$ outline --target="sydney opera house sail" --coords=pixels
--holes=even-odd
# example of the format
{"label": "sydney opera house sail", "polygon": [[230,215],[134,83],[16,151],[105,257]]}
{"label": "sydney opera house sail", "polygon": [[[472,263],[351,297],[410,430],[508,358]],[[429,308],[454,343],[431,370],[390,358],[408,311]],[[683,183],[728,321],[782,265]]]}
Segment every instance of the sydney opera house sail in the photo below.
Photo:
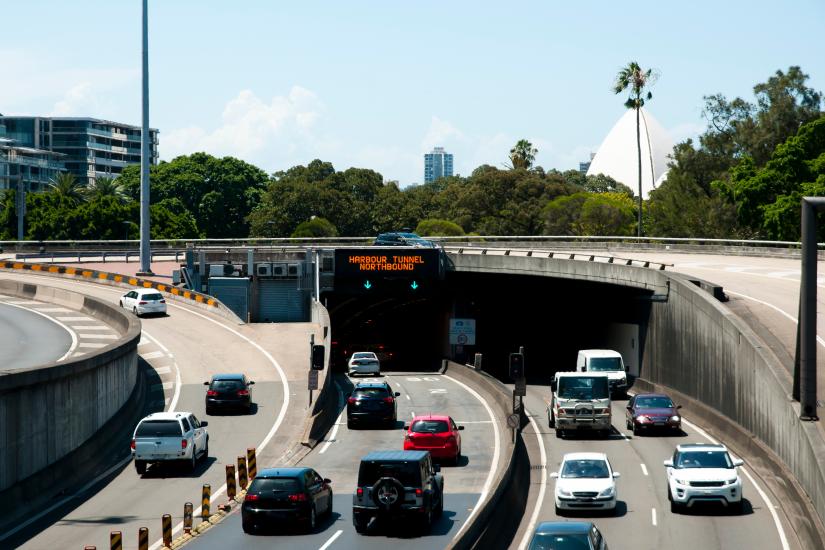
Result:
{"label": "sydney opera house sail", "polygon": [[[611,130],[599,148],[588,169],[587,175],[605,174],[626,185],[638,194],[638,153],[636,137],[636,111],[629,108]],[[642,194],[644,198],[665,179],[668,168],[668,156],[672,153],[673,143],[665,130],[646,109],[642,108],[640,112],[640,129],[642,164]]]}

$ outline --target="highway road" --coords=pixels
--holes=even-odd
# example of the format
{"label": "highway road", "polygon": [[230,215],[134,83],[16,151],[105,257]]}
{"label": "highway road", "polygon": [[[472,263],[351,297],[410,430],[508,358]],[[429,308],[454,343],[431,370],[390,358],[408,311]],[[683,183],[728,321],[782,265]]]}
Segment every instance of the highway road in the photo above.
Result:
{"label": "highway road", "polygon": [[[490,411],[479,398],[460,383],[446,375],[396,372],[383,376],[401,395],[398,399],[398,423],[394,429],[347,429],[345,412],[338,420],[325,443],[321,444],[301,462],[333,481],[334,511],[331,518],[321,523],[315,533],[307,535],[288,532],[269,535],[245,535],[242,530],[240,513],[235,512],[204,536],[189,545],[194,550],[237,548],[341,549],[354,548],[443,549],[467,521],[489,481],[498,443]],[[445,508],[443,516],[435,522],[430,533],[425,536],[402,524],[373,524],[366,535],[356,534],[352,522],[352,495],[356,487],[360,458],[372,450],[394,450],[403,448],[403,420],[409,421],[413,414],[450,414],[459,425],[465,426],[462,436],[463,459],[458,466],[443,466],[442,471],[445,481]]]}
{"label": "highway road", "polygon": [[[148,525],[153,542],[160,536],[160,516],[167,512],[180,519],[185,501],[192,501],[198,509],[202,483],[210,483],[214,493],[219,493],[225,481],[224,464],[232,463],[249,447],[258,447],[260,456],[263,451],[282,452],[293,438],[292,430],[299,429],[305,406],[289,406],[291,393],[284,369],[270,352],[258,343],[267,339],[245,327],[234,325],[177,302],[169,302],[169,316],[142,319],[143,331],[139,353],[155,370],[166,393],[165,403],[158,403],[156,409],[193,411],[198,418],[209,421],[209,458],[192,474],[172,468],[148,473],[142,478],[137,475],[127,455],[114,460],[109,471],[102,473],[80,492],[57,499],[53,509],[43,516],[33,518],[10,535],[25,538],[37,533],[21,546],[32,549],[61,548],[81,548],[85,545],[107,548],[110,530],[122,530],[126,548],[136,548],[138,527]],[[203,382],[215,373],[243,371],[254,381],[253,399],[257,406],[251,416],[205,416]],[[114,303],[127,290],[88,283],[42,276],[2,273],[0,277],[31,281],[76,291]],[[277,346],[263,344],[287,356],[305,348],[311,325],[305,324],[293,330],[294,335]],[[270,331],[278,330],[277,325],[270,325]],[[123,442],[128,451],[128,438]]]}
{"label": "highway road", "polygon": [[32,301],[9,296],[0,296],[0,372],[12,371],[34,367],[63,359],[73,353],[77,344],[77,339],[71,328],[49,316],[36,310]]}

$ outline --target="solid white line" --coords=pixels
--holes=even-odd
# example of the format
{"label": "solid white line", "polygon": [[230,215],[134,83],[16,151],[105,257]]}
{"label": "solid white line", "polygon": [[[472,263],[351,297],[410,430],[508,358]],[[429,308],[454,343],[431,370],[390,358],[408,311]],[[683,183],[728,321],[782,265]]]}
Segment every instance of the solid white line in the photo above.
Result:
{"label": "solid white line", "polygon": [[[795,324],[798,324],[798,319],[776,306],[762,300],[740,293],[732,291],[726,289],[725,292],[762,304],[774,310],[784,316]],[[825,347],[825,341],[821,337],[817,335],[816,340],[819,344]]]}
{"label": "solid white line", "polygon": [[653,526],[657,526],[657,515],[656,508],[652,508],[651,513],[652,511],[652,524]]}
{"label": "solid white line", "polygon": [[76,333],[68,326],[58,320],[59,318],[52,317],[44,314],[38,311],[24,306],[6,302],[6,305],[31,312],[44,318],[56,324],[68,332],[72,342],[68,351],[57,360],[57,362],[62,361],[71,355],[75,351],[78,346],[78,338]]}
{"label": "solid white line", "polygon": [[165,356],[164,352],[160,351],[155,351],[148,353],[144,354],[140,354],[140,355],[143,359],[148,361],[149,360],[158,358],[162,357],[166,357]]}
{"label": "solid white line", "polygon": [[[789,544],[779,517],[773,504],[767,495],[756,481],[744,467],[740,467],[740,470],[746,475],[753,485],[757,492],[765,503],[767,508],[771,515],[776,526],[780,540],[781,545],[783,550],[790,550]],[[690,427],[702,436],[713,443],[720,443],[696,425],[684,419],[684,416],[681,421]]]}
{"label": "solid white line", "polygon": [[[171,399],[166,409],[167,412],[174,411],[180,396],[180,393],[182,384],[180,370],[176,362],[172,364],[175,370],[175,390]],[[169,350],[158,340],[142,329],[142,337],[144,336],[151,342],[155,344],[165,352],[169,354]],[[162,357],[164,353],[156,351],[142,356],[145,360],[148,356],[157,357]],[[153,354],[160,354],[156,356]]]}
{"label": "solid white line", "polygon": [[541,465],[541,479],[538,498],[537,502],[531,515],[527,530],[525,531],[518,548],[522,550],[526,548],[529,541],[533,534],[544,499],[546,487],[546,468],[547,458],[544,443],[537,424],[532,415],[528,415],[529,421],[534,430],[539,445]]}
{"label": "solid white line", "polygon": [[[318,454],[324,454],[330,445],[335,439],[342,419],[346,412],[346,408],[343,408],[337,419],[332,431],[329,437],[324,444],[320,450]],[[342,403],[342,398],[343,394],[340,388],[336,382],[336,387],[338,391],[338,399],[339,407]]]}
{"label": "solid white line", "polygon": [[59,316],[54,318],[58,320],[63,321],[94,321],[94,319],[90,317],[86,316]]}
{"label": "solid white line", "polygon": [[648,471],[645,464],[643,463],[641,464],[640,464],[642,471],[645,476],[649,476]]}
{"label": "solid white line", "polygon": [[494,432],[494,452],[491,466],[480,495],[475,505],[465,521],[452,540],[455,540],[467,527],[474,516],[479,512],[480,506],[486,499],[490,491],[498,464],[500,455],[500,441],[499,428],[492,410],[486,401],[474,390],[465,384],[455,379],[448,375],[443,375],[443,377],[450,380],[459,385],[481,402],[493,422],[492,424]]}
{"label": "solid white line", "polygon": [[325,544],[320,547],[319,550],[326,550],[343,532],[343,530],[339,530],[330,537]]}

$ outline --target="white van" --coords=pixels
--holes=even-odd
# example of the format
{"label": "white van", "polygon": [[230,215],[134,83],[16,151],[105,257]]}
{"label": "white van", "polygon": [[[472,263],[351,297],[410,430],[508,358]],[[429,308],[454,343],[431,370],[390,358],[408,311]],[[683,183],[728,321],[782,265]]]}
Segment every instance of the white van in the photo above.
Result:
{"label": "white van", "polygon": [[627,379],[627,369],[619,352],[612,350],[591,349],[587,350],[580,350],[578,354],[576,368],[576,372],[586,372],[603,373],[608,376],[610,390],[612,394],[625,394],[628,388]]}

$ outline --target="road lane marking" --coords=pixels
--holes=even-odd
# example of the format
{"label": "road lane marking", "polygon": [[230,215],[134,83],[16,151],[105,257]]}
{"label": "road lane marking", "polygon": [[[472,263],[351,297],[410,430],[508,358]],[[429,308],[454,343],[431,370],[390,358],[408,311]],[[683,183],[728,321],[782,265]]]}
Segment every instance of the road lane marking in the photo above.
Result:
{"label": "road lane marking", "polygon": [[493,423],[492,424],[494,432],[494,453],[490,469],[479,497],[470,513],[452,540],[456,540],[468,526],[475,515],[479,512],[480,506],[486,499],[488,495],[493,482],[498,465],[500,456],[500,441],[499,428],[496,422],[496,418],[492,410],[486,400],[481,397],[476,391],[458,380],[448,375],[443,375],[443,377],[452,381],[462,387],[479,401],[484,407]]}
{"label": "road lane marking", "polygon": [[411,411],[410,413],[412,418],[415,418],[415,414],[414,411]]}
{"label": "road lane marking", "polygon": [[157,367],[154,369],[157,374],[167,374],[171,372],[171,368],[168,366],[160,366],[162,367]]}
{"label": "road lane marking", "polygon": [[[798,324],[798,319],[794,317],[780,308],[774,305],[759,299],[740,293],[726,289],[725,292],[759,303],[772,309],[784,316],[795,324]],[[817,335],[815,340],[825,348],[825,341],[821,337]]]}
{"label": "road lane marking", "polygon": [[648,471],[645,464],[643,463],[641,464],[640,464],[642,471],[645,476],[649,476]]}
{"label": "road lane marking", "polygon": [[92,339],[106,339],[115,340],[120,338],[120,336],[115,334],[106,334],[84,333],[79,333],[79,337],[83,338]]}
{"label": "road lane marking", "polygon": [[74,321],[96,321],[92,318],[87,316],[59,316],[54,318],[61,321],[69,322]]}
{"label": "road lane marking", "polygon": [[40,316],[58,325],[69,333],[71,340],[71,344],[69,350],[62,356],[55,361],[61,362],[71,355],[77,349],[79,341],[76,332],[60,321],[60,318],[48,316],[41,312],[21,305],[17,305],[9,302],[4,302],[11,307],[25,310]]}
{"label": "road lane marking", "polygon": [[541,480],[537,502],[531,515],[529,524],[519,544],[519,550],[525,549],[530,539],[534,533],[535,528],[543,502],[545,496],[547,468],[546,469],[547,457],[543,440],[539,428],[532,415],[528,414],[528,418],[536,436],[539,445],[541,465]]}
{"label": "road lane marking", "polygon": [[409,400],[410,400],[410,396],[406,394],[405,395],[406,399]]}
{"label": "road lane marking", "polygon": [[155,351],[150,353],[140,354],[140,355],[143,359],[148,361],[149,360],[158,358],[166,356],[165,355],[165,353],[161,351]]}
{"label": "road lane marking", "polygon": [[652,514],[652,524],[653,526],[657,526],[657,515],[656,508],[652,508],[651,512]]}
{"label": "road lane marking", "polygon": [[326,550],[343,532],[343,530],[337,530],[327,541],[318,549],[321,550]]}
{"label": "road lane marking", "polygon": [[101,348],[105,347],[110,344],[104,343],[80,342],[77,347],[80,348]]}
{"label": "road lane marking", "polygon": [[45,313],[71,313],[74,311],[68,308],[58,307],[39,307],[38,310]]}
{"label": "road lane marking", "polygon": [[109,331],[113,330],[111,327],[103,325],[90,325],[74,324],[70,324],[71,327],[78,330],[104,330]]}
{"label": "road lane marking", "polygon": [[[779,535],[781,545],[783,550],[790,550],[789,544],[779,517],[776,511],[776,508],[770,500],[768,496],[748,471],[743,467],[739,468],[747,477],[753,485],[757,492],[765,503],[773,519]],[[718,444],[720,443],[696,425],[684,419],[684,416],[682,422],[713,443]]]}

